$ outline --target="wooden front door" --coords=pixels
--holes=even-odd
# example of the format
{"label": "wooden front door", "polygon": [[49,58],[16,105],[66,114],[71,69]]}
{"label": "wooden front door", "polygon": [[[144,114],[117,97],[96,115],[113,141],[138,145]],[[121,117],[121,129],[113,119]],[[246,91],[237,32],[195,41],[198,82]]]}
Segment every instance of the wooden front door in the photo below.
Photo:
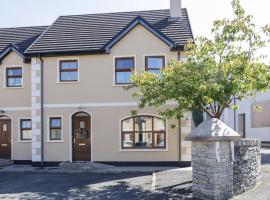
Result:
{"label": "wooden front door", "polygon": [[90,117],[88,114],[84,113],[78,113],[73,116],[72,120],[73,126],[73,133],[72,137],[73,141],[73,161],[91,161],[91,134],[90,129],[91,131]]}
{"label": "wooden front door", "polygon": [[1,120],[0,118],[0,159],[11,159],[11,121],[9,119],[5,119]]}

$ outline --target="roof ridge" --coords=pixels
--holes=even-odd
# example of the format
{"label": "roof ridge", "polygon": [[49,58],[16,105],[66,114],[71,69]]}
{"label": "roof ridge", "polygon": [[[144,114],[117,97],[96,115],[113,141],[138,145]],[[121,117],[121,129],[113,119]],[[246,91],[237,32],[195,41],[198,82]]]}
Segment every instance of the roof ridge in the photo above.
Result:
{"label": "roof ridge", "polygon": [[[160,9],[148,10],[144,10],[130,11],[126,11],[112,12],[108,12],[96,13],[80,14],[63,15],[58,16],[60,17],[76,16],[84,16],[95,15],[112,14],[116,14],[131,13],[145,12],[158,11],[166,11],[170,10],[169,8],[167,9]],[[187,8],[182,8],[182,10],[184,10]]]}

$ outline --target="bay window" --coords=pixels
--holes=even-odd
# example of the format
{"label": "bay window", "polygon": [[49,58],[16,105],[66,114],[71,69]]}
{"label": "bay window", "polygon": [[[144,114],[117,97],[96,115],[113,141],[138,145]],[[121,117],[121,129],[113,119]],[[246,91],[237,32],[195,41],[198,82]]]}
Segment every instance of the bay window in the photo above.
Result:
{"label": "bay window", "polygon": [[166,129],[165,120],[162,119],[157,117],[144,115],[142,116],[137,116],[128,118],[124,120],[122,120],[121,124],[122,144],[122,148],[125,149],[162,149],[166,148]]}

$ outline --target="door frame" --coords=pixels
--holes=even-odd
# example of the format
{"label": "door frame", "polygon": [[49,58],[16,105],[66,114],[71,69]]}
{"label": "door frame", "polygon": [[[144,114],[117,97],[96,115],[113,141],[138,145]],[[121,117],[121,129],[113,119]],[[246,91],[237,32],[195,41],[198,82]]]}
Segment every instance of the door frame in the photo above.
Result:
{"label": "door frame", "polygon": [[71,113],[70,112],[69,119],[69,161],[72,162],[73,162],[73,137],[73,121],[72,119],[74,114],[81,112],[83,112],[89,115],[90,117],[90,152],[91,150],[90,154],[91,158],[90,162],[94,162],[93,151],[93,129],[92,118],[92,114],[90,112],[83,110],[77,110]]}
{"label": "door frame", "polygon": [[[4,114],[0,114],[0,117],[2,116],[10,118],[7,120],[10,120],[10,138],[11,142],[10,140],[11,147],[11,150],[10,155],[11,153],[10,158],[10,160],[13,160],[13,136],[12,131],[13,119],[9,114],[3,113]],[[1,121],[1,118],[0,119]]]}

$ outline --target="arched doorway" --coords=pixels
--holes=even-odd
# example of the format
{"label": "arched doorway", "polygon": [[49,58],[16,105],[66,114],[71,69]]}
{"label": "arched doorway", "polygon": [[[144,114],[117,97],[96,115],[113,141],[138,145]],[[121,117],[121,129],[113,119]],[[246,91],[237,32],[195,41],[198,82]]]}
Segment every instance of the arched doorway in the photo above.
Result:
{"label": "arched doorway", "polygon": [[72,115],[72,149],[73,155],[72,157],[73,161],[91,161],[91,117],[88,113],[84,112],[78,112]]}
{"label": "arched doorway", "polygon": [[11,120],[8,116],[4,115],[0,115],[0,159],[11,159]]}

